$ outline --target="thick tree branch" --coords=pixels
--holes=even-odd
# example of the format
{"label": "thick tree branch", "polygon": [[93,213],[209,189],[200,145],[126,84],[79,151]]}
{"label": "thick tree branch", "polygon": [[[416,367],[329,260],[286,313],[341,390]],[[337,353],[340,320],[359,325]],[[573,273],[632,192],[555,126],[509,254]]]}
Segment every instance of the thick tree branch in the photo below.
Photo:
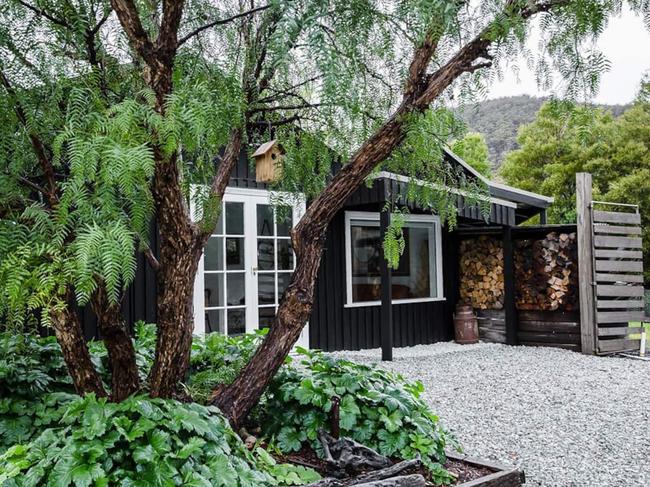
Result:
{"label": "thick tree branch", "polygon": [[154,46],[150,39],[141,22],[136,6],[132,0],[111,0],[111,4],[118,18],[134,49],[147,64],[151,66],[154,62]]}
{"label": "thick tree branch", "polygon": [[181,38],[176,45],[179,47],[193,37],[206,30],[212,27],[220,25],[224,25],[228,23],[232,22],[238,19],[252,15],[270,8],[270,5],[266,5],[257,7],[241,13],[232,16],[227,18],[217,20],[201,26],[197,28]]}
{"label": "thick tree branch", "polygon": [[47,182],[48,189],[44,194],[49,202],[50,207],[54,207],[58,202],[57,188],[54,168],[47,154],[44,143],[30,127],[27,118],[26,113],[19,100],[17,94],[5,74],[4,71],[0,70],[0,81],[9,95],[14,101],[14,111],[20,123],[27,133],[44,176]]}
{"label": "thick tree branch", "polygon": [[156,40],[158,54],[162,57],[162,61],[166,63],[173,63],[173,59],[177,49],[178,41],[178,31],[183,12],[184,0],[163,0],[163,16],[157,41]]}

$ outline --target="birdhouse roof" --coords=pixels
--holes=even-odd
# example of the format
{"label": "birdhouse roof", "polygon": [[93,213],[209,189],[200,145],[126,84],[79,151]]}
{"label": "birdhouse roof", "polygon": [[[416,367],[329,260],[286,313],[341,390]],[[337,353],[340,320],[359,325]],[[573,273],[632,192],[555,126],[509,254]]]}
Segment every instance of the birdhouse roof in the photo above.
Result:
{"label": "birdhouse roof", "polygon": [[257,150],[253,153],[253,157],[256,157],[264,155],[268,152],[276,145],[277,141],[274,139],[259,146]]}

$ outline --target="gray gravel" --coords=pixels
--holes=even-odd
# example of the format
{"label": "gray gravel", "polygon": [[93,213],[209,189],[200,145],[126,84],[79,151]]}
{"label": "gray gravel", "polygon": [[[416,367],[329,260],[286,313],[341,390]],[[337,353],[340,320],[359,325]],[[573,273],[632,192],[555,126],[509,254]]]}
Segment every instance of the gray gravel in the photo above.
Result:
{"label": "gray gravel", "polygon": [[[594,357],[552,348],[518,347],[484,343],[462,346],[452,343],[438,344],[395,349],[393,362],[380,363],[381,367],[400,373],[410,380],[422,380],[426,390],[424,397],[440,417],[444,425],[455,434],[467,454],[523,468],[529,485],[558,486],[650,486],[650,362],[614,357]],[[380,351],[376,349],[332,354],[359,362],[374,363],[380,361]]]}

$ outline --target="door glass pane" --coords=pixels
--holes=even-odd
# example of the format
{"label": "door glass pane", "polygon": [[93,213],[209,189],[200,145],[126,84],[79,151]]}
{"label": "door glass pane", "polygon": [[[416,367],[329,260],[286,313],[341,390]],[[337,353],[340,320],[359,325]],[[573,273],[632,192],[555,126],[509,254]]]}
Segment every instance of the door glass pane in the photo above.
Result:
{"label": "door glass pane", "polygon": [[279,270],[293,270],[293,253],[291,247],[291,241],[287,239],[277,239],[277,262]]}
{"label": "door glass pane", "polygon": [[279,302],[281,298],[284,291],[290,282],[292,274],[293,273],[289,272],[287,273],[278,273],[278,302]]}
{"label": "door glass pane", "polygon": [[275,278],[274,273],[259,273],[258,276],[258,304],[275,304]]}
{"label": "door glass pane", "polygon": [[226,266],[227,270],[244,270],[244,238],[230,238],[226,238]]}
{"label": "door glass pane", "polygon": [[258,249],[258,269],[263,270],[271,270],[275,269],[274,256],[274,239],[258,239],[257,245]]}
{"label": "door glass pane", "polygon": [[210,237],[206,245],[204,253],[204,270],[223,270],[223,237]]}
{"label": "door glass pane", "polygon": [[292,208],[282,210],[280,217],[277,222],[277,230],[278,236],[290,236],[290,232],[293,225]]}
{"label": "door glass pane", "polygon": [[227,312],[228,335],[236,335],[245,333],[246,329],[245,324],[245,309],[229,309]]}
{"label": "door glass pane", "polygon": [[226,224],[226,233],[230,235],[244,235],[243,203],[233,202],[225,202]]}
{"label": "door glass pane", "polygon": [[224,232],[223,205],[220,210],[217,222],[215,229],[213,233],[216,234],[223,235]]}
{"label": "door glass pane", "polygon": [[245,305],[245,276],[243,272],[241,273],[226,273],[227,295],[227,305],[232,306],[241,305]]}
{"label": "door glass pane", "polygon": [[224,319],[224,310],[209,310],[205,312],[205,328],[207,333],[216,332],[223,333],[225,332]]}
{"label": "door glass pane", "polygon": [[257,204],[257,236],[270,236],[274,235],[274,225],[273,210],[272,206],[264,204]]}
{"label": "door glass pane", "polygon": [[224,294],[223,289],[223,273],[206,273],[204,276],[205,287],[204,291],[205,297],[205,307],[218,307],[223,306],[223,298]]}
{"label": "door glass pane", "polygon": [[262,329],[266,328],[270,328],[275,317],[275,306],[271,307],[267,307],[259,308],[259,328]]}

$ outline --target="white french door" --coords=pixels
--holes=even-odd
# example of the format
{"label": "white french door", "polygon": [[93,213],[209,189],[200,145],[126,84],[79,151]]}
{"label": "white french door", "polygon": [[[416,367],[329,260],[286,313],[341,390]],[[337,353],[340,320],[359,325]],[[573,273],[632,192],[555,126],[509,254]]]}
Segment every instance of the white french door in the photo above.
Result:
{"label": "white french door", "polygon": [[[291,278],[295,265],[295,258],[291,245],[290,230],[304,212],[304,202],[297,203],[290,207],[277,208],[272,205],[270,192],[262,190],[228,188],[222,203],[223,207],[216,227],[206,246],[200,262],[194,289],[195,333],[217,332],[233,335],[271,326],[283,293]],[[305,327],[298,344],[308,348],[308,327]]]}

